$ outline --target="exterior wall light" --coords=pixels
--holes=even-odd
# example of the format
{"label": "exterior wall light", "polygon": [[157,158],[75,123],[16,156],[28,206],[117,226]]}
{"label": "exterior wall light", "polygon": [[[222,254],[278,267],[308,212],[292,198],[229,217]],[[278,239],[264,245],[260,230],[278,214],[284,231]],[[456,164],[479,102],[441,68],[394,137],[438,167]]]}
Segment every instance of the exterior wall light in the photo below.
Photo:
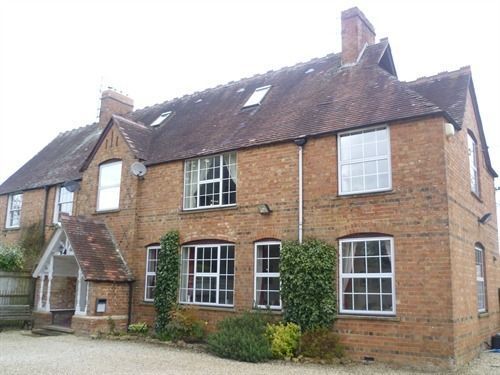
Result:
{"label": "exterior wall light", "polygon": [[491,220],[492,216],[492,214],[490,213],[486,213],[486,214],[479,218],[478,217],[478,222],[481,224],[485,224]]}
{"label": "exterior wall light", "polygon": [[268,204],[263,203],[265,204],[259,204],[258,207],[259,213],[263,215],[267,215],[271,213],[272,211],[268,205]]}

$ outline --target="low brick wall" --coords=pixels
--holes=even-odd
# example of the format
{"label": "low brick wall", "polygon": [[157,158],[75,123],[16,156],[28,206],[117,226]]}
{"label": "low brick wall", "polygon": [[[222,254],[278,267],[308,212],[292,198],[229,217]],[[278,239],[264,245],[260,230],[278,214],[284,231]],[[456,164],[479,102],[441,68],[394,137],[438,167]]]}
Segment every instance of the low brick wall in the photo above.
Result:
{"label": "low brick wall", "polygon": [[127,316],[120,315],[110,316],[81,316],[75,315],[72,319],[72,323],[71,327],[77,335],[89,335],[101,333],[110,333],[112,329],[112,325],[111,320],[114,324],[114,328],[113,328],[115,332],[126,332],[127,328]]}

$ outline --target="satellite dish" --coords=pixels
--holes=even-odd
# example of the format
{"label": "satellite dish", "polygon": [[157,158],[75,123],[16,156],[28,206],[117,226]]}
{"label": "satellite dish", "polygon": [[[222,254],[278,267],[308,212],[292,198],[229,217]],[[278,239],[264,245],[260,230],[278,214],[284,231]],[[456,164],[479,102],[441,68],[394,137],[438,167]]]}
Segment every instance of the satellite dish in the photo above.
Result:
{"label": "satellite dish", "polygon": [[75,192],[80,190],[80,183],[77,181],[68,181],[63,184],[63,187],[70,192]]}
{"label": "satellite dish", "polygon": [[142,177],[146,174],[147,170],[146,166],[143,163],[139,162],[133,162],[131,166],[131,171],[133,175],[138,177]]}

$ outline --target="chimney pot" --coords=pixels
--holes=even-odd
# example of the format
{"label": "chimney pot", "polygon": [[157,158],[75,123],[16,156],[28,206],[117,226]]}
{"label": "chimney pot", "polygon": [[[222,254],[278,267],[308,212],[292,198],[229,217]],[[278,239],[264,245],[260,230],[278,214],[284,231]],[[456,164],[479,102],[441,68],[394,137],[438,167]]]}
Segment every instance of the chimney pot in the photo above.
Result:
{"label": "chimney pot", "polygon": [[102,92],[101,99],[101,103],[99,115],[99,125],[102,129],[107,125],[111,118],[114,113],[119,115],[128,113],[132,111],[134,103],[132,99],[111,89],[109,89]]}
{"label": "chimney pot", "polygon": [[356,63],[362,50],[366,44],[370,45],[375,43],[375,29],[365,16],[356,6],[342,12],[341,16],[342,52],[342,64],[352,64]]}

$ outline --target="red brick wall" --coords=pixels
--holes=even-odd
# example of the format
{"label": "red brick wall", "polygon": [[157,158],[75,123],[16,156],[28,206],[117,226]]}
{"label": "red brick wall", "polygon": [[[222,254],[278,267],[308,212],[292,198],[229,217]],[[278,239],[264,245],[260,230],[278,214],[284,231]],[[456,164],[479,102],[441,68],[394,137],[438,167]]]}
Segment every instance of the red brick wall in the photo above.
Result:
{"label": "red brick wall", "polygon": [[[62,277],[56,276],[52,278],[51,286],[51,290],[50,303],[51,309],[75,309],[76,278],[77,277]],[[45,283],[49,282],[46,279]]]}
{"label": "red brick wall", "polygon": [[[121,315],[127,316],[128,312],[129,288],[127,283],[97,282],[90,282],[88,295],[87,316],[98,316]],[[97,299],[107,299],[106,310],[104,313],[100,313],[96,312],[96,307]]]}
{"label": "red brick wall", "polygon": [[[452,279],[455,352],[458,363],[464,363],[478,354],[481,344],[486,341],[490,343],[490,336],[498,331],[500,327],[499,303],[500,273],[496,209],[493,179],[486,169],[484,154],[480,151],[486,147],[480,140],[477,122],[469,95],[467,99],[466,113],[462,130],[445,142],[445,149],[447,164],[447,174],[449,214]],[[487,313],[479,315],[477,307],[475,256],[474,245],[479,242],[485,247],[486,286],[487,290]],[[478,151],[480,197],[475,196],[470,189],[469,159],[467,149],[467,131],[473,132],[478,142]],[[478,218],[488,212],[493,214],[492,220],[484,225],[478,224]]]}
{"label": "red brick wall", "polygon": [[[397,317],[384,319],[343,317],[336,324],[350,355],[357,359],[367,356],[404,363],[432,363],[438,365],[448,365],[452,362],[453,352],[452,302],[450,263],[443,124],[441,117],[409,123],[392,124],[390,129],[392,152],[393,190],[385,193],[339,197],[337,190],[337,160],[336,137],[330,136],[309,140],[304,150],[304,204],[305,208],[304,235],[317,237],[337,245],[337,237],[360,232],[382,232],[394,235],[396,267]],[[235,308],[231,309],[196,308],[200,318],[212,322],[232,313],[253,308],[253,287],[254,241],[262,238],[297,239],[297,146],[291,143],[249,149],[238,152],[238,208],[232,209],[182,213],[183,161],[150,167],[138,190],[137,245],[135,249],[127,249],[127,258],[137,280],[134,289],[134,321],[151,321],[155,315],[152,305],[143,302],[146,245],[158,242],[160,236],[169,230],[179,229],[182,242],[206,239],[232,240],[236,246]],[[258,203],[267,203],[274,211],[268,216],[259,215],[257,208]]]}
{"label": "red brick wall", "polygon": [[[321,238],[337,246],[338,237],[361,232],[382,232],[394,236],[396,304],[396,316],[388,318],[340,316],[335,326],[347,348],[348,355],[356,359],[372,356],[378,361],[449,366],[467,361],[476,353],[480,343],[498,326],[497,267],[493,257],[498,249],[496,238],[496,217],[486,226],[477,226],[477,216],[487,211],[495,212],[492,180],[481,161],[481,202],[470,195],[464,129],[448,141],[443,132],[444,118],[434,117],[411,122],[390,124],[392,160],[392,191],[365,195],[339,196],[337,185],[337,145],[335,135],[310,139],[304,149],[304,236]],[[209,321],[209,328],[222,317],[253,308],[254,242],[262,238],[297,239],[298,196],[297,191],[298,147],[291,142],[246,149],[238,152],[238,188],[237,208],[182,212],[183,162],[178,161],[150,167],[142,181],[128,172],[135,158],[116,128],[112,129],[85,172],[75,208],[77,213],[105,220],[113,234],[136,279],[133,291],[133,321],[154,321],[153,304],[143,302],[147,244],[159,243],[159,238],[169,230],[179,229],[182,242],[209,239],[235,242],[236,253],[234,309],[193,307],[201,319]],[[114,212],[95,213],[99,163],[117,157],[123,161],[120,209]],[[94,315],[96,298],[108,298],[108,315],[127,314],[128,284],[92,283],[89,295],[89,315]],[[478,318],[475,308],[475,286],[473,244],[478,240],[487,248],[488,317]],[[272,213],[266,216],[259,214],[257,206],[262,203],[270,205]],[[469,106],[464,127],[476,126]]]}
{"label": "red brick wall", "polygon": [[[9,229],[5,229],[6,212],[8,201],[8,195],[0,195],[0,242],[14,244],[21,238],[23,229],[34,223],[41,223],[43,219],[44,203],[46,195],[44,187],[23,192],[23,202],[21,214],[21,223],[20,228]],[[47,243],[56,229],[53,222],[55,203],[55,197],[58,186],[52,186],[48,188],[46,211],[45,236]],[[74,192],[75,203],[77,200],[78,192]]]}

